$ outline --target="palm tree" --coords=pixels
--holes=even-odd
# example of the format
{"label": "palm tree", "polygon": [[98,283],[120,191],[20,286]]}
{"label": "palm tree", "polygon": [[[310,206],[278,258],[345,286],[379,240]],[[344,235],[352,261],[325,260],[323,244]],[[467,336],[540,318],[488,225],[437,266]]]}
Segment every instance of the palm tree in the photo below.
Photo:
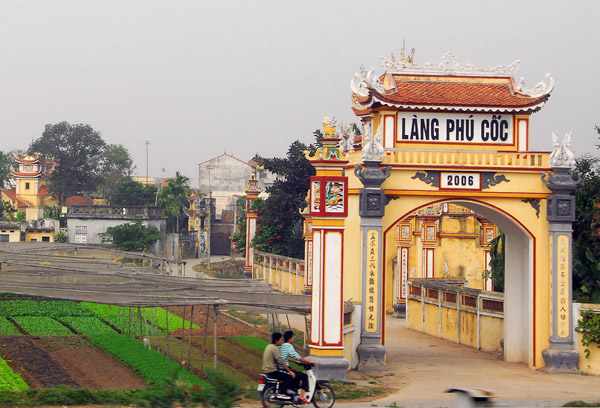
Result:
{"label": "palm tree", "polygon": [[176,177],[167,180],[167,185],[158,193],[158,205],[161,209],[162,214],[167,216],[167,228],[171,227],[173,232],[179,232],[179,223],[180,217],[183,213],[183,208],[187,207],[190,190],[188,184],[190,179],[176,171]]}

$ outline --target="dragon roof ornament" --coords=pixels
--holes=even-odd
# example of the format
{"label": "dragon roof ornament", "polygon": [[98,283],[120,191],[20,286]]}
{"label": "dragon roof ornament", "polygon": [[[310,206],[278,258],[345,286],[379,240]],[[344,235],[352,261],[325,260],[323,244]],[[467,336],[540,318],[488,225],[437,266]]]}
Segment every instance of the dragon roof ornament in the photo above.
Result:
{"label": "dragon roof ornament", "polygon": [[368,71],[364,66],[360,66],[360,71],[356,73],[354,77],[351,81],[350,86],[353,93],[361,97],[368,97],[370,88],[379,93],[383,93],[385,89],[382,83],[374,71],[374,69],[372,66]]}
{"label": "dragon roof ornament", "polygon": [[450,51],[444,54],[439,62],[427,62],[421,66],[413,64],[411,59],[410,63],[402,60],[396,61],[393,54],[391,59],[383,56],[381,58],[382,66],[387,72],[408,74],[449,75],[469,75],[486,76],[509,75],[514,75],[518,69],[520,64],[519,59],[507,66],[501,65],[483,67],[479,67],[469,62],[461,63],[456,55]]}

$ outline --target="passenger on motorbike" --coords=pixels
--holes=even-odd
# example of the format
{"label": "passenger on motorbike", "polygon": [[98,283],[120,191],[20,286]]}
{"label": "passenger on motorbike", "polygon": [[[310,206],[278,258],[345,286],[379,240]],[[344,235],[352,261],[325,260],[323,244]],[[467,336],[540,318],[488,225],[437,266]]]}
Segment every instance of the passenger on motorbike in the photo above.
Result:
{"label": "passenger on motorbike", "polygon": [[[295,337],[293,331],[286,331],[283,336],[283,344],[279,345],[279,349],[281,356],[285,363],[289,366],[289,361],[298,362],[303,362],[314,365],[314,363],[300,356],[296,351],[293,345],[294,337]],[[299,399],[306,404],[310,403],[304,396],[305,392],[309,390],[308,377],[306,373],[294,370],[292,370],[295,374],[295,378],[292,382],[295,389],[299,389]]]}
{"label": "passenger on motorbike", "polygon": [[[284,392],[288,389],[296,375],[289,367],[286,361],[282,359],[280,352],[278,348],[283,342],[283,337],[281,333],[276,332],[271,335],[271,344],[267,345],[263,355],[263,364],[262,368],[264,373],[270,377],[280,380],[282,383],[279,389],[279,393],[277,397],[281,399],[292,399]],[[279,370],[278,365],[284,368]]]}

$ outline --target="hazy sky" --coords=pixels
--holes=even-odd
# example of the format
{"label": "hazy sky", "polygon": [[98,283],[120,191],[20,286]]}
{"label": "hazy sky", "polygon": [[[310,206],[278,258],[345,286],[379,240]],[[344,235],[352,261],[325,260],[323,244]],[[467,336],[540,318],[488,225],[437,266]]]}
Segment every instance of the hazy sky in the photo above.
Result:
{"label": "hazy sky", "polygon": [[292,141],[313,142],[312,132],[321,126],[322,116],[335,116],[339,122],[357,121],[351,110],[349,81],[362,64],[383,74],[379,56],[400,52],[405,40],[407,49],[416,47],[415,62],[439,61],[445,52],[453,51],[461,62],[470,62],[478,66],[507,65],[518,59],[522,62],[516,80],[523,76],[529,89],[551,71],[556,85],[547,105],[532,117],[530,149],[551,150],[551,131],[574,131],[573,147],[577,156],[585,152],[600,154],[595,147],[599,140],[593,126],[600,125],[599,99],[600,83],[600,2],[596,0],[442,1],[259,1],[170,1],[0,0],[0,150],[27,149],[31,141],[41,135],[45,124],[58,122],[87,123],[100,132],[107,143],[122,144],[132,153],[138,175],[146,175],[146,141],[151,142],[148,147],[150,176],[172,176],[177,170],[188,176],[196,187],[199,163],[226,152],[247,162],[256,152],[264,156],[283,156]]}

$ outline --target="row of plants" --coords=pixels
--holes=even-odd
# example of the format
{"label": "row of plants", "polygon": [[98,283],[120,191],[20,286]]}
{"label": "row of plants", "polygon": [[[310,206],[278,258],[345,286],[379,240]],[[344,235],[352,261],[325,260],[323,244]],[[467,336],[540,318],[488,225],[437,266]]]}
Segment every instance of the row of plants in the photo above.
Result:
{"label": "row of plants", "polygon": [[98,334],[115,333],[114,329],[96,317],[69,316],[65,316],[60,319],[71,327],[75,330],[80,333],[89,335],[92,334]]}
{"label": "row of plants", "polygon": [[0,357],[0,390],[9,390],[16,391],[25,390],[29,388],[29,387],[23,380],[20,375],[13,370],[8,364],[5,360]]}
{"label": "row of plants", "polygon": [[[169,380],[168,373],[179,369],[179,365],[165,356],[153,350],[149,350],[139,341],[126,336],[126,335],[114,333],[115,334],[92,334],[87,337],[94,345],[124,364],[130,367],[144,379],[147,383],[161,385],[166,383]],[[202,380],[188,371],[182,370],[181,375],[181,380],[191,384],[204,384]]]}
{"label": "row of plants", "polygon": [[51,335],[68,335],[73,334],[69,329],[56,320],[50,317],[36,316],[16,316],[12,319],[19,325],[29,334],[42,336]]}
{"label": "row of plants", "polygon": [[[139,313],[137,307],[123,309],[117,306],[84,302],[80,302],[81,306],[91,311],[100,318],[105,320],[116,327],[121,327],[123,323],[123,318],[125,318],[125,323],[129,322],[129,312],[132,316],[132,320],[136,320],[140,314],[143,320],[145,315],[147,322],[151,320],[152,313],[151,308],[140,308]],[[183,327],[189,328],[189,322],[174,314],[168,312],[168,324],[169,332]],[[154,318],[157,326],[162,330],[166,330],[167,326],[167,311],[163,308],[154,308]],[[200,328],[196,325],[192,325],[193,328]],[[136,328],[139,327],[139,324],[135,324]]]}
{"label": "row of plants", "polygon": [[17,335],[21,334],[14,324],[5,317],[0,317],[0,334],[5,335]]}
{"label": "row of plants", "polygon": [[8,317],[23,316],[41,316],[52,317],[75,316],[95,316],[91,311],[80,306],[78,303],[70,301],[50,301],[22,300],[8,300],[0,302],[0,316]]}

